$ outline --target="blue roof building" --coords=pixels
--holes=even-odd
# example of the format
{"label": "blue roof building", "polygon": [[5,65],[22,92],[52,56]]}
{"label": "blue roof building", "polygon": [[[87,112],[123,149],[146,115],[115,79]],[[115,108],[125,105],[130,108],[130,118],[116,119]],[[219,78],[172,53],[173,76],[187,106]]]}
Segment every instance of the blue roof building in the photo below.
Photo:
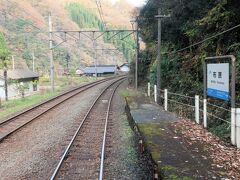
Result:
{"label": "blue roof building", "polygon": [[84,69],[84,73],[87,75],[91,76],[95,75],[96,72],[97,76],[100,76],[110,74],[115,74],[115,73],[117,70],[117,66],[115,65],[97,65],[96,67],[94,66],[89,66]]}

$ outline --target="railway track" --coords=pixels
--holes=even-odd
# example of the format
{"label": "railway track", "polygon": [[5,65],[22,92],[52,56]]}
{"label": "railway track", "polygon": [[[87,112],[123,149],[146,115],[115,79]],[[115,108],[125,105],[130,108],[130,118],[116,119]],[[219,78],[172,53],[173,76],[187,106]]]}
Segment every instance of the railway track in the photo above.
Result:
{"label": "railway track", "polygon": [[4,121],[0,123],[0,142],[7,138],[7,137],[33,121],[45,113],[51,110],[56,107],[60,104],[77,95],[82,92],[86,91],[86,90],[106,81],[113,79],[114,78],[109,78],[107,79],[106,79],[91,83],[75,88],[69,91],[63,93],[49,100],[43,102],[16,115],[7,119]]}
{"label": "railway track", "polygon": [[110,113],[111,115],[111,105],[114,94],[117,88],[122,82],[123,78],[115,81],[103,90],[94,102],[81,122],[66,149],[61,157],[59,162],[50,179],[52,180],[57,179],[96,179],[103,180],[104,165],[105,147],[107,133],[107,129],[109,118]]}

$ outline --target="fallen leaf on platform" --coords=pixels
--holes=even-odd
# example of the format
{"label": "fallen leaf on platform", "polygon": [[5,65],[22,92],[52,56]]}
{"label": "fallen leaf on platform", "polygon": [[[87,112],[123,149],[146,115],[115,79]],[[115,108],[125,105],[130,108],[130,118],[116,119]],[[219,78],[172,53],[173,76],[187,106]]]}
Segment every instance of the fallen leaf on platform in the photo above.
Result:
{"label": "fallen leaf on platform", "polygon": [[[222,141],[217,137],[211,133],[209,132],[200,125],[197,124],[192,121],[188,120],[179,120],[178,122],[174,123],[172,127],[173,127],[175,132],[179,132],[184,139],[184,141],[188,143],[189,146],[193,146],[197,143],[202,144],[204,151],[208,153],[210,157],[202,156],[203,159],[211,158],[213,162],[212,167],[223,168],[226,172],[227,173],[223,172],[224,177],[226,175],[230,179],[240,179],[240,149],[238,149]],[[194,148],[193,149],[196,153],[199,150]],[[178,138],[180,137],[175,137]]]}

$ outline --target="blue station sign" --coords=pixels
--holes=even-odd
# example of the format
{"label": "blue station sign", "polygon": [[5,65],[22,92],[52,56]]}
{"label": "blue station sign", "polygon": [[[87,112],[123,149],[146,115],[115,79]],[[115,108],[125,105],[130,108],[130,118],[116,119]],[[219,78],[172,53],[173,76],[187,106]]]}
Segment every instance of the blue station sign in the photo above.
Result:
{"label": "blue station sign", "polygon": [[229,63],[221,63],[217,64],[207,64],[207,95],[212,97],[227,101],[230,99],[229,90]]}

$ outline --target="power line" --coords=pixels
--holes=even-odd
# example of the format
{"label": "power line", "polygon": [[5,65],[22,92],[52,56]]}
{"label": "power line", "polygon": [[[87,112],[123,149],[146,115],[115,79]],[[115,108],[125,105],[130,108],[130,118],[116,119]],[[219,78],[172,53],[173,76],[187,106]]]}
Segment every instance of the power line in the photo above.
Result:
{"label": "power line", "polygon": [[[28,22],[27,20],[27,24],[30,25],[35,28],[41,31],[41,32],[45,32],[43,30],[35,25],[31,22]],[[12,17],[14,18],[18,18],[17,17],[13,15],[8,12],[7,14]],[[0,12],[5,13],[7,13],[5,11],[1,11],[0,9]],[[24,21],[26,19],[21,18],[19,19]]]}
{"label": "power line", "polygon": [[[41,32],[42,33],[47,32],[42,29],[38,27],[34,24],[32,22],[28,22],[27,20],[28,25],[30,25]],[[13,18],[17,18],[17,17],[13,15],[9,12],[7,12],[7,14]],[[64,39],[60,36],[55,34],[56,37],[62,40]],[[5,13],[6,13],[5,11],[1,11],[0,9],[0,12]],[[20,18],[22,20],[26,20],[24,18]],[[31,15],[29,13],[26,14]],[[44,25],[46,25],[45,23]]]}
{"label": "power line", "polygon": [[101,10],[101,8],[100,1],[96,0],[95,1],[95,2],[97,6],[98,11],[100,16],[100,18],[104,27],[105,30],[105,24]]}
{"label": "power line", "polygon": [[145,6],[144,7],[144,8],[148,7],[148,5],[152,4],[150,3],[154,1],[151,0],[148,0]]}
{"label": "power line", "polygon": [[217,34],[207,38],[203,40],[196,43],[190,45],[181,49],[175,51],[169,52],[165,52],[161,54],[174,54],[185,50],[198,45],[210,40],[215,38],[219,36],[235,29],[240,27],[240,24],[239,24],[235,26],[219,33],[217,33]]}
{"label": "power line", "polygon": [[103,15],[104,15],[103,10],[101,3],[101,1],[99,0],[99,6],[102,14],[102,18],[104,23],[105,29],[106,27],[106,23],[105,25],[106,22]]}

